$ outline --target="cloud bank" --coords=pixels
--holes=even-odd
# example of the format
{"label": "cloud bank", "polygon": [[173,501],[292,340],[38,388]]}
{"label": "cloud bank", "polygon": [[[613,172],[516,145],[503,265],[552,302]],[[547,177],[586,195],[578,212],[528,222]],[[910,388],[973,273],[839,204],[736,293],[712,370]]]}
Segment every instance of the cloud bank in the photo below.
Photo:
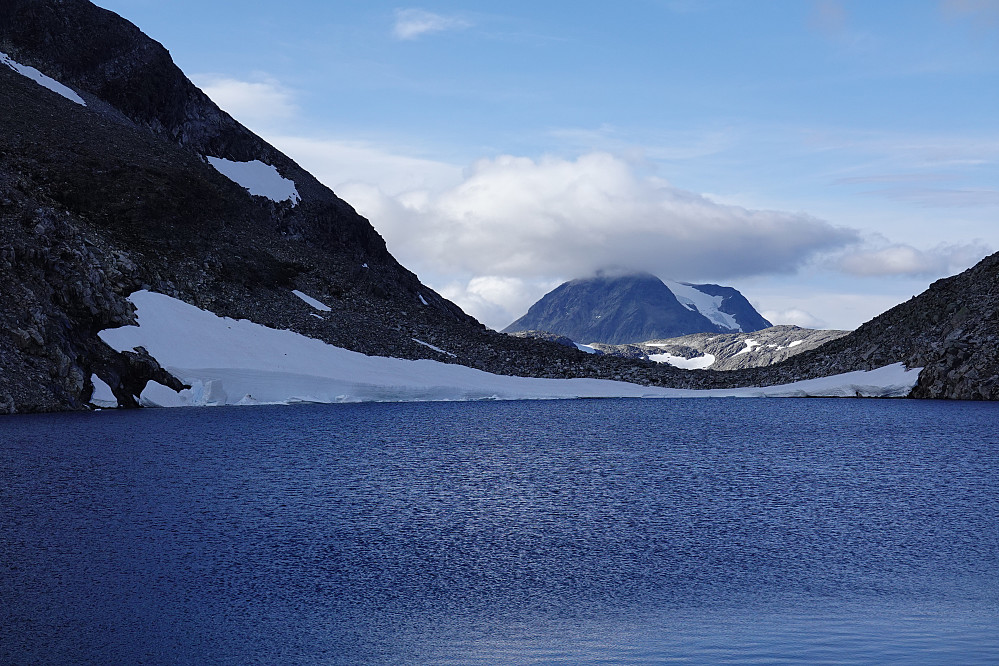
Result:
{"label": "cloud bank", "polygon": [[577,277],[610,268],[636,269],[685,280],[723,279],[762,274],[790,273],[815,256],[859,241],[857,231],[832,225],[806,214],[749,209],[716,203],[709,198],[671,186],[660,179],[640,175],[630,163],[607,153],[591,153],[572,160],[550,157],[540,159],[506,156],[478,161],[457,185],[439,192],[415,191],[392,197],[372,187],[343,191],[357,208],[376,223],[393,253],[405,263],[434,267],[434,271],[521,278]]}
{"label": "cloud bank", "polygon": [[954,274],[976,263],[985,256],[991,253],[991,249],[979,240],[964,244],[940,244],[928,250],[921,250],[907,244],[889,244],[878,247],[866,247],[844,254],[834,262],[834,268],[848,274],[862,277],[895,276],[919,277]]}

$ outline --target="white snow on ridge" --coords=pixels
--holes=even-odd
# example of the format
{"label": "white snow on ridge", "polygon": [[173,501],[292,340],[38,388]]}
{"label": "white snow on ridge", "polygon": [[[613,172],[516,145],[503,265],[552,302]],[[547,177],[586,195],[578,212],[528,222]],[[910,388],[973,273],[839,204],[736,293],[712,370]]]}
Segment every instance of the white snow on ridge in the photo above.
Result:
{"label": "white snow on ridge", "polygon": [[264,196],[275,202],[281,202],[289,199],[294,206],[301,200],[294,181],[281,176],[275,167],[258,160],[246,162],[238,162],[211,156],[205,156],[209,163],[217,170],[231,180],[246,189],[253,195]]}
{"label": "white snow on ridge", "polygon": [[664,362],[677,368],[695,370],[701,370],[709,368],[715,362],[716,358],[713,354],[705,354],[701,356],[693,358],[687,358],[666,353],[661,354],[653,354],[648,356],[649,359],[660,363]]}
{"label": "white snow on ridge", "polygon": [[15,61],[5,53],[0,52],[0,64],[5,65],[14,71],[24,76],[33,80],[40,85],[81,106],[86,106],[86,103],[80,95],[67,86],[37,70],[36,68],[21,64]]}
{"label": "white snow on ridge", "polygon": [[691,285],[667,280],[662,280],[678,300],[687,308],[698,312],[716,324],[734,331],[743,331],[733,315],[723,312],[719,309],[723,300],[723,296],[713,296],[700,291]]}
{"label": "white snow on ridge", "polygon": [[457,355],[453,353],[431,344],[416,338],[410,338],[415,342],[421,345],[431,349],[439,353],[447,355],[454,358],[457,358]]}
{"label": "white snow on ridge", "polygon": [[750,338],[744,339],[745,348],[736,353],[735,355],[740,355],[746,353],[751,352],[757,347],[761,345],[757,340]]}
{"label": "white snow on ridge", "polygon": [[294,295],[314,308],[321,311],[328,312],[332,309],[327,305],[316,299],[296,289],[292,291]]}
{"label": "white snow on ridge", "polygon": [[595,354],[599,353],[597,349],[591,346],[578,343],[574,343],[575,347],[579,350],[589,354]]}
{"label": "white snow on ridge", "polygon": [[138,325],[101,331],[100,338],[119,352],[143,345],[160,364],[191,387],[178,394],[151,381],[140,397],[143,404],[153,406],[186,406],[320,402],[512,399],[553,399],[595,397],[726,397],[781,396],[906,396],[918,378],[918,369],[907,370],[899,364],[868,372],[857,372],[781,386],[701,391],[647,387],[623,382],[591,379],[541,379],[495,375],[463,366],[428,360],[409,360],[366,356],[288,331],[271,329],[249,321],[222,318],[167,296],[141,290],[128,297],[137,306]]}

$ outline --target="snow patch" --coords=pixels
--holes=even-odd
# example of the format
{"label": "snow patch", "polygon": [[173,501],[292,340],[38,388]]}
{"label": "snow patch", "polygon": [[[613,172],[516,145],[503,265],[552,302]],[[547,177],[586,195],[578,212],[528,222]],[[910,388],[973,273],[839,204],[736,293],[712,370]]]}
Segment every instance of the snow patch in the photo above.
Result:
{"label": "snow patch", "polygon": [[431,344],[421,340],[414,338],[412,338],[413,341],[419,344],[429,348],[435,351],[452,357],[457,358],[456,354],[449,352]]}
{"label": "snow patch", "polygon": [[96,374],[92,374],[91,379],[94,389],[90,402],[93,406],[104,408],[114,408],[118,406],[118,402],[110,386],[102,380]]}
{"label": "snow patch", "polygon": [[689,309],[698,312],[716,324],[734,331],[743,331],[734,316],[728,313],[722,312],[720,308],[724,296],[713,296],[700,291],[691,285],[672,281],[664,280],[664,282],[680,303]]}
{"label": "snow patch", "polygon": [[693,358],[686,358],[681,356],[677,356],[667,353],[661,354],[653,354],[648,356],[649,359],[660,363],[666,363],[677,368],[693,370],[701,370],[709,368],[715,362],[716,358],[714,355],[708,354]]}
{"label": "snow patch", "polygon": [[591,354],[597,354],[600,352],[593,347],[589,345],[585,345],[577,343],[573,343],[577,349],[586,353]]}
{"label": "snow patch", "polygon": [[426,306],[429,304],[428,303],[425,299],[422,294],[418,294],[419,298],[419,299],[424,306]]}
{"label": "snow patch", "polygon": [[495,375],[464,366],[433,361],[364,356],[290,331],[271,329],[249,321],[223,318],[162,294],[139,290],[128,298],[135,306],[138,325],[100,331],[101,339],[119,352],[142,346],[166,369],[191,387],[178,393],[151,381],[139,397],[141,404],[152,406],[190,406],[254,404],[322,403],[376,401],[516,399],[554,399],[595,397],[650,397],[858,396],[899,397],[907,395],[918,379],[919,369],[906,370],[902,364],[773,387],[702,390],[668,389],[597,379],[543,379]]}
{"label": "snow patch", "polygon": [[330,312],[331,308],[325,304],[318,300],[298,290],[293,290],[292,293],[299,298],[314,308],[321,311]]}
{"label": "snow patch", "polygon": [[290,200],[293,205],[297,204],[301,199],[294,181],[281,176],[275,167],[258,160],[246,162],[238,162],[211,156],[205,156],[209,163],[217,170],[231,180],[249,191],[251,195],[264,196],[275,202]]}
{"label": "snow patch", "polygon": [[33,80],[40,85],[81,106],[87,106],[85,102],[80,95],[67,86],[54,79],[44,74],[35,68],[16,62],[5,53],[0,52],[0,64],[5,65],[14,71],[24,76]]}
{"label": "snow patch", "polygon": [[745,347],[734,355],[740,355],[746,353],[752,352],[756,347],[760,346],[761,343],[752,338],[748,338],[744,341]]}

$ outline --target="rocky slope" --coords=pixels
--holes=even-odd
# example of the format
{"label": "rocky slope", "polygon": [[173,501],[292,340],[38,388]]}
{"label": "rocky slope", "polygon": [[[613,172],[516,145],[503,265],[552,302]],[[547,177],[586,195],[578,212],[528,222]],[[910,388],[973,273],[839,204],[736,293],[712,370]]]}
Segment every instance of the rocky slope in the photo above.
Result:
{"label": "rocky slope", "polygon": [[999,252],[987,257],[971,268],[955,276],[936,281],[924,292],[876,317],[849,334],[773,366],[721,373],[705,372],[704,384],[727,386],[782,383],[801,378],[821,376],[856,370],[865,370],[900,362],[923,369],[911,397],[977,400],[999,400]]}
{"label": "rocky slope", "polygon": [[620,275],[601,275],[566,282],[544,296],[523,316],[506,328],[503,332],[546,331],[568,337],[579,343],[625,344],[702,332],[730,332],[734,330],[750,331],[768,327],[769,323],[759,315],[739,292],[730,287],[673,283],[669,286],[657,277],[646,272]]}
{"label": "rocky slope", "polygon": [[793,356],[816,348],[828,342],[849,334],[849,331],[804,329],[796,326],[781,325],[767,328],[750,333],[713,334],[703,333],[627,345],[615,345],[593,344],[594,348],[604,353],[667,363],[679,367],[706,369],[725,371],[768,366],[782,362]]}
{"label": "rocky slope", "polygon": [[[161,373],[149,359],[115,354],[96,338],[97,331],[133,321],[126,295],[143,287],[166,293],[217,313],[290,329],[363,353],[458,362],[499,372],[545,373],[583,360],[578,374],[620,375],[619,364],[593,368],[579,351],[496,335],[425,286],[387,252],[384,242],[367,221],[304,170],[221,111],[174,66],[166,50],[124,20],[83,0],[8,0],[0,5],[0,51],[72,88],[87,104],[81,105],[49,90],[8,66],[0,66],[0,374],[0,411],[39,411],[86,407],[95,373],[111,386],[122,405],[134,405],[135,387]],[[301,201],[276,201],[250,193],[206,163],[205,155],[241,162],[260,160],[294,183]],[[311,308],[290,293],[294,287],[323,300],[334,308],[323,321],[311,316]],[[416,339],[447,350],[456,356],[439,353]]]}

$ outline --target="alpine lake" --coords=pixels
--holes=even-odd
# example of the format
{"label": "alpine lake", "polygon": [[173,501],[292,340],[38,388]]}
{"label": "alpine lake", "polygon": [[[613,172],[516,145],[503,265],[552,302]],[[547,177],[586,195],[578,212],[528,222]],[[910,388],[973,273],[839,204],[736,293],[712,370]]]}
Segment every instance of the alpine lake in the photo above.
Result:
{"label": "alpine lake", "polygon": [[3,417],[0,429],[0,664],[501,664],[819,663],[999,664],[999,404],[855,399],[611,399],[607,400],[342,404],[185,409]]}

